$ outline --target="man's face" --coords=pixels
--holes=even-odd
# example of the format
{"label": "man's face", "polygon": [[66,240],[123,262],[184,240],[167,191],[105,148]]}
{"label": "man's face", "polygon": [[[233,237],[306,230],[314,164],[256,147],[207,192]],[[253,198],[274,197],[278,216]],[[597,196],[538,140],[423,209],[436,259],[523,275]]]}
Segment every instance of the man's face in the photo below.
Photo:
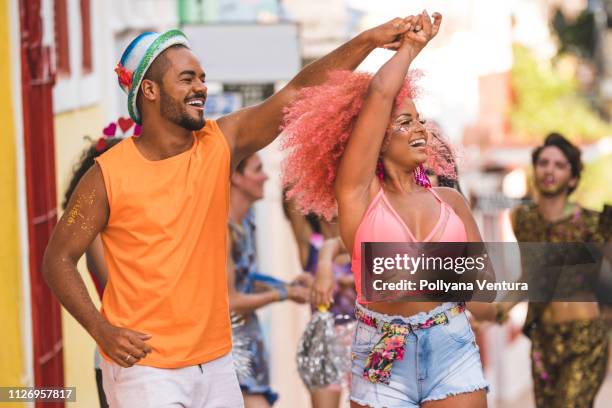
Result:
{"label": "man's face", "polygon": [[577,179],[572,176],[570,164],[563,152],[557,146],[549,146],[542,149],[534,167],[534,174],[536,187],[541,194],[545,196],[556,196],[561,194],[566,195],[570,187],[576,186]]}
{"label": "man's face", "polygon": [[252,155],[247,161],[241,174],[237,172],[232,176],[232,182],[236,188],[240,190],[249,201],[254,202],[262,198],[263,198],[264,188],[264,184],[269,178],[263,169],[263,165],[258,155]]}
{"label": "man's face", "polygon": [[164,75],[160,89],[160,113],[162,117],[186,129],[194,131],[202,128],[205,123],[204,106],[207,95],[207,88],[205,84],[205,74],[201,67],[199,62],[191,50],[185,48],[167,49],[167,57],[171,63],[169,68]]}

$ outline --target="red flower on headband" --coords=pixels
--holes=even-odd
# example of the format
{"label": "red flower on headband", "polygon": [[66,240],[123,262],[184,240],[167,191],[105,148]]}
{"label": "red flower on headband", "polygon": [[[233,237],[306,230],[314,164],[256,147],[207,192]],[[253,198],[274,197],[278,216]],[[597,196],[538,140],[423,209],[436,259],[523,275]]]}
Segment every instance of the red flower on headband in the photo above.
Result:
{"label": "red flower on headband", "polygon": [[119,81],[120,84],[125,87],[129,90],[131,88],[132,80],[132,73],[125,68],[121,63],[118,63],[115,69],[116,74],[117,73]]}

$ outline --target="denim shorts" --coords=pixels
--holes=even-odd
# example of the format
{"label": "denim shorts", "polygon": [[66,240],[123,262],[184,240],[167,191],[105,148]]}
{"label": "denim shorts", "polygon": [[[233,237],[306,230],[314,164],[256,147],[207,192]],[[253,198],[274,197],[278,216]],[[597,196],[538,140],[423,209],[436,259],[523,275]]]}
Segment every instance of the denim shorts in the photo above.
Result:
{"label": "denim shorts", "polygon": [[352,374],[350,399],[359,404],[375,408],[380,407],[390,408],[399,407],[407,408],[418,407],[424,402],[443,399],[455,395],[485,389],[488,393],[489,383],[484,379],[479,350],[472,330],[464,311],[454,316],[447,312],[457,303],[445,303],[428,312],[423,312],[409,317],[399,316],[392,316],[371,311],[360,305],[356,307],[380,322],[386,322],[416,324],[423,323],[431,317],[442,312],[448,316],[448,322],[425,329],[411,330],[406,337],[403,359],[393,361],[389,384],[373,383],[362,376],[368,355],[376,343],[382,338],[383,334],[379,329],[359,321],[354,335],[352,347]]}

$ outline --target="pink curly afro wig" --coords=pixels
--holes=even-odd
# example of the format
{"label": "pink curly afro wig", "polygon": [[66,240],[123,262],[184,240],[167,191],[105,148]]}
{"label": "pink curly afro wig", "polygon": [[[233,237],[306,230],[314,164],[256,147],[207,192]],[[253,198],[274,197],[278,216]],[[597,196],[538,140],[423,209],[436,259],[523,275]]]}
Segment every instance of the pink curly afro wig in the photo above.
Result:
{"label": "pink curly afro wig", "polygon": [[[282,129],[284,133],[280,147],[288,153],[282,164],[282,181],[287,190],[287,199],[294,199],[298,209],[305,213],[312,212],[329,220],[337,214],[337,205],[334,194],[334,183],[339,162],[353,129],[355,121],[362,107],[372,74],[347,71],[333,71],[326,82],[320,85],[302,89],[293,103],[285,108]],[[418,75],[410,72],[395,100],[395,108],[407,98],[415,98],[417,94],[414,82]],[[436,165],[428,165],[434,171],[441,166]]]}

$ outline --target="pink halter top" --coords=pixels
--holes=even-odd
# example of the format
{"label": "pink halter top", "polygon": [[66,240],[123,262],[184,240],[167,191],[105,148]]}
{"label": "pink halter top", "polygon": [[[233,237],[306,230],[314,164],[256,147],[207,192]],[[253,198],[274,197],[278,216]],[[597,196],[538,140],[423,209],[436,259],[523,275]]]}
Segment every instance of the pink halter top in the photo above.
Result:
{"label": "pink halter top", "polygon": [[[372,201],[365,213],[363,218],[356,232],[352,257],[352,269],[359,302],[363,303],[361,296],[361,242],[417,242],[417,240],[406,224],[387,199],[382,188]],[[428,188],[440,204],[440,213],[438,221],[432,230],[422,242],[428,242],[436,236],[440,236],[438,242],[467,242],[467,235],[463,222],[450,206],[444,202],[432,188]]]}

